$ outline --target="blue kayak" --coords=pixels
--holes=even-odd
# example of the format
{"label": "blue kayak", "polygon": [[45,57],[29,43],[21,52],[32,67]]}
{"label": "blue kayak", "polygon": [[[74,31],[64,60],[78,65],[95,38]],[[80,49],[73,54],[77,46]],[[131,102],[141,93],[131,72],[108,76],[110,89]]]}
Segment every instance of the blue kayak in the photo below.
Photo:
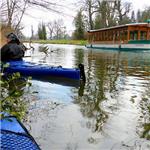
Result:
{"label": "blue kayak", "polygon": [[5,69],[5,72],[10,73],[19,72],[22,74],[20,75],[27,76],[38,77],[51,76],[55,77],[66,78],[76,80],[80,80],[82,77],[82,72],[84,66],[81,63],[80,66],[82,66],[76,69],[62,68],[61,66],[57,67],[53,67],[46,65],[38,64],[30,62],[22,61],[9,61],[9,67]]}
{"label": "blue kayak", "polygon": [[40,150],[40,148],[37,144],[33,138],[29,133],[22,123],[15,117],[8,116],[0,120],[0,138],[1,138],[0,142],[1,150]]}

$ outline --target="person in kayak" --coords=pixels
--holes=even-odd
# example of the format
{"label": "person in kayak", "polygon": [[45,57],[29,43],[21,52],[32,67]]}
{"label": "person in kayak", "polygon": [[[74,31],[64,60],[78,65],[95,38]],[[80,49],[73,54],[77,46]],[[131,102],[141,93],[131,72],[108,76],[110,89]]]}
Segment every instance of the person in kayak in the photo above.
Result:
{"label": "person in kayak", "polygon": [[22,60],[23,56],[24,58],[24,52],[25,54],[26,47],[22,44],[21,43],[18,38],[14,33],[10,33],[6,36],[7,42],[8,43],[4,45],[1,49],[1,61],[11,61]]}

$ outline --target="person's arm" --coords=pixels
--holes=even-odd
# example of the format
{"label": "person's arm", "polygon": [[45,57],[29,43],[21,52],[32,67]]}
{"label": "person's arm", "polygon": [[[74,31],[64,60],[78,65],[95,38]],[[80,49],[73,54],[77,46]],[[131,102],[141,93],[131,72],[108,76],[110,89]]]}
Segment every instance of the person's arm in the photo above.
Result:
{"label": "person's arm", "polygon": [[19,44],[25,53],[26,49],[27,50],[29,49],[22,43]]}
{"label": "person's arm", "polygon": [[9,48],[7,44],[5,45],[1,48],[1,61],[3,61],[7,60],[9,56],[8,57]]}

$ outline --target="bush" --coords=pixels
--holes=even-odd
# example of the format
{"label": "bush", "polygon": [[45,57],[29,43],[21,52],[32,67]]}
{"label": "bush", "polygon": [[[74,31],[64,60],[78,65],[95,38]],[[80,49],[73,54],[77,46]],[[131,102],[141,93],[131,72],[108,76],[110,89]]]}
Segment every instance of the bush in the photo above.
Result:
{"label": "bush", "polygon": [[24,97],[25,93],[27,92],[26,89],[31,86],[31,83],[29,82],[31,78],[26,79],[22,77],[21,76],[19,72],[11,74],[6,76],[4,73],[4,69],[9,66],[6,64],[1,64],[0,82],[1,86],[0,90],[1,96],[1,101],[0,99],[1,107],[1,112],[0,117],[2,118],[4,115],[6,113],[10,115],[15,116],[20,120],[25,116],[27,109],[27,102]]}

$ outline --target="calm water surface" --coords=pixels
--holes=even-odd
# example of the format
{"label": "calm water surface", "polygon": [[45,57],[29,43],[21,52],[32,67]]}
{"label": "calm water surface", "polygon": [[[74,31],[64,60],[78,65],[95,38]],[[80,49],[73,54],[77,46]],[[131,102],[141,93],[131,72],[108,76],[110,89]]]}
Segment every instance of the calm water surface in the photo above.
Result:
{"label": "calm water surface", "polygon": [[[47,58],[43,52],[39,52],[40,44],[34,44],[35,50],[31,57],[26,57],[25,60],[57,66],[62,65],[63,67],[72,68],[77,67],[79,63],[84,63],[87,81],[85,85],[81,84],[80,86],[66,86],[49,81],[50,82],[45,82],[33,80],[31,90],[35,92],[32,97],[32,101],[29,107],[28,121],[25,124],[42,149],[43,150],[121,150],[146,150],[150,149],[150,141],[140,137],[143,130],[143,124],[149,123],[150,119],[148,108],[146,107],[150,105],[150,51],[138,51],[134,52],[124,51],[117,51],[97,50],[87,49],[81,46],[57,45],[47,45],[49,48],[49,53]],[[30,51],[29,53],[26,55],[30,55]]]}

